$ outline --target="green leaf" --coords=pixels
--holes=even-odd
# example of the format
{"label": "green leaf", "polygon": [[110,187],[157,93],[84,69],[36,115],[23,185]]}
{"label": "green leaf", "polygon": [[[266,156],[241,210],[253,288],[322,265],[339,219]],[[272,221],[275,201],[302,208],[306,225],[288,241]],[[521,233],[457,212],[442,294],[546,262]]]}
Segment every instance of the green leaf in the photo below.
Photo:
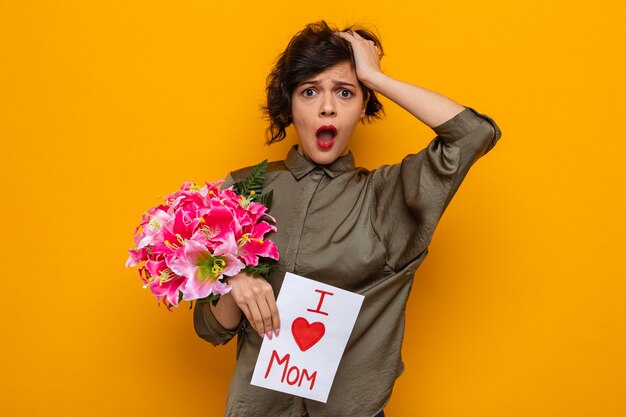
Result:
{"label": "green leaf", "polygon": [[218,299],[219,301],[220,295],[218,294],[213,294],[201,299],[197,299],[196,302],[199,303],[207,303],[212,302],[214,305],[217,304]]}
{"label": "green leaf", "polygon": [[273,190],[271,190],[267,193],[263,194],[255,194],[252,199],[257,202],[262,204],[268,208],[269,209],[270,208],[273,196]]}
{"label": "green leaf", "polygon": [[260,276],[266,278],[269,274],[272,271],[278,266],[267,263],[260,263],[256,266],[248,266],[243,269],[243,271],[251,275],[256,276]]}
{"label": "green leaf", "polygon": [[249,197],[251,190],[258,194],[262,192],[264,180],[268,162],[267,159],[257,165],[253,168],[248,176],[243,180],[234,184],[234,188],[237,194],[241,195],[245,197]]}
{"label": "green leaf", "polygon": [[[260,203],[270,209],[273,195],[273,191],[272,190],[267,193],[262,194],[264,182],[268,164],[268,160],[266,159],[252,168],[251,172],[246,178],[241,181],[237,182],[233,185],[234,189],[237,194],[256,202]],[[250,194],[254,191],[254,195]]]}

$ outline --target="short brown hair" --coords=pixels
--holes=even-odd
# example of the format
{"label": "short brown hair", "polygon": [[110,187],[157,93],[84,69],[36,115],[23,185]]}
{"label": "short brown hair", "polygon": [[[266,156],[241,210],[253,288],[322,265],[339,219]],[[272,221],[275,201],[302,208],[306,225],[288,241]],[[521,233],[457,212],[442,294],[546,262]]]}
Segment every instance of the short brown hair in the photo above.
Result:
{"label": "short brown hair", "polygon": [[[267,78],[267,84],[266,88],[267,100],[262,109],[270,123],[266,133],[268,145],[280,141],[286,137],[285,129],[292,123],[291,114],[291,98],[294,90],[299,84],[333,66],[342,62],[348,61],[355,70],[355,64],[351,44],[337,34],[338,30],[323,21],[309,24],[301,31],[293,36],[283,53],[279,56],[275,65]],[[379,117],[383,112],[383,108],[374,91],[359,82],[367,101],[365,114],[368,121]],[[380,41],[374,33],[364,28],[350,26],[340,31],[345,32],[356,32],[363,38],[373,41],[379,50],[379,57],[383,57],[383,49]]]}

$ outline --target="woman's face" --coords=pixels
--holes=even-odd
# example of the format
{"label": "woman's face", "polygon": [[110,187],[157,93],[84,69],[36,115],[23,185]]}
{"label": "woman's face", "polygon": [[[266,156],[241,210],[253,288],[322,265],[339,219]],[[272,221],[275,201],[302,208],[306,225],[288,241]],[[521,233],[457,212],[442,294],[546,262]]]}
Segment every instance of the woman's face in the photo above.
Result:
{"label": "woman's face", "polygon": [[297,86],[292,95],[292,120],[300,140],[299,152],[316,163],[323,165],[332,163],[340,156],[347,154],[350,139],[357,121],[365,115],[366,102],[357,77],[349,62],[346,61],[333,66],[303,82]]}

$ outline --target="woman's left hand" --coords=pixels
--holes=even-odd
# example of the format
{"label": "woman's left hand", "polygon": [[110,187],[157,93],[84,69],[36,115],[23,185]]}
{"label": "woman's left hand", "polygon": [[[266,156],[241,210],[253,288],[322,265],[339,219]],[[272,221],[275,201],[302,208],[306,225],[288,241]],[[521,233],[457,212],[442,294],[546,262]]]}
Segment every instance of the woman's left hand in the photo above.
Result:
{"label": "woman's left hand", "polygon": [[365,39],[355,32],[338,32],[339,37],[340,36],[351,44],[355,61],[357,78],[367,86],[372,89],[371,82],[377,75],[382,73],[380,63],[379,51],[378,48],[373,41]]}

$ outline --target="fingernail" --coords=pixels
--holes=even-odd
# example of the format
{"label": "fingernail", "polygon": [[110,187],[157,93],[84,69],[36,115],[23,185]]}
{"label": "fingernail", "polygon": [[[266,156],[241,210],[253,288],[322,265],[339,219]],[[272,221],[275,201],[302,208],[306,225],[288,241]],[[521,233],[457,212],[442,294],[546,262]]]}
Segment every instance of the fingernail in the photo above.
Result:
{"label": "fingernail", "polygon": [[275,329],[274,333],[277,338],[279,335],[279,328],[278,328],[276,329]]}
{"label": "fingernail", "polygon": [[269,331],[266,333],[269,339],[272,340],[272,333],[273,332]]}
{"label": "fingernail", "polygon": [[263,333],[259,333],[259,336],[262,338],[264,338],[265,334]]}

